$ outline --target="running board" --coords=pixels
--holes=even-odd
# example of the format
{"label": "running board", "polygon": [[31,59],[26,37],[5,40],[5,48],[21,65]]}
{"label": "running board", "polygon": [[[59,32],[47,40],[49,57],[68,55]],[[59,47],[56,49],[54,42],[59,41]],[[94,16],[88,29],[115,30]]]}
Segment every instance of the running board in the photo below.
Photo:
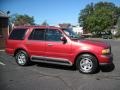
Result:
{"label": "running board", "polygon": [[57,60],[50,58],[46,57],[48,58],[43,57],[45,58],[41,57],[43,58],[39,57],[33,57],[32,56],[31,61],[36,62],[46,63],[55,64],[63,65],[72,66],[72,65],[69,61],[65,61],[58,59],[60,60],[56,59]]}

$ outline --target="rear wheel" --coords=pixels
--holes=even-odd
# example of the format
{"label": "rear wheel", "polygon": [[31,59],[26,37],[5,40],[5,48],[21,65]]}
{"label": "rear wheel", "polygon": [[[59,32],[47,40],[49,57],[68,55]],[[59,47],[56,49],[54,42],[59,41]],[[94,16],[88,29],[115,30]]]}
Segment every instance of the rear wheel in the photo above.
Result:
{"label": "rear wheel", "polygon": [[76,62],[77,69],[82,73],[83,73],[87,74],[94,73],[97,71],[98,67],[98,63],[96,57],[92,56],[94,55],[88,54],[83,54],[79,56]]}
{"label": "rear wheel", "polygon": [[16,61],[18,65],[22,66],[26,66],[26,65],[30,64],[30,60],[28,55],[25,51],[21,50],[17,52],[15,56]]}

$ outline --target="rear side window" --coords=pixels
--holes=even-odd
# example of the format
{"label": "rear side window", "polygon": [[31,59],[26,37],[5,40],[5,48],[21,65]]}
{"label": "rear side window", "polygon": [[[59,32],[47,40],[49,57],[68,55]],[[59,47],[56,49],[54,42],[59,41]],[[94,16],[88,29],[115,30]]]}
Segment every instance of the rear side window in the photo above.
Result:
{"label": "rear side window", "polygon": [[16,40],[23,40],[26,32],[28,30],[26,29],[14,29],[11,33],[9,37],[9,39]]}
{"label": "rear side window", "polygon": [[44,40],[45,36],[45,29],[34,29],[30,35],[28,39],[29,40]]}

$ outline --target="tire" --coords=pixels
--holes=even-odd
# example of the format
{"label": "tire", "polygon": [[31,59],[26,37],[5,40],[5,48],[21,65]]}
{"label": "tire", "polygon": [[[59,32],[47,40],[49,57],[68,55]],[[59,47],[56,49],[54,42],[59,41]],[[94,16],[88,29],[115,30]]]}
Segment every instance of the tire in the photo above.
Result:
{"label": "tire", "polygon": [[79,56],[76,62],[76,66],[79,71],[80,72],[86,74],[91,74],[95,73],[98,69],[98,62],[96,58],[97,57],[92,56],[94,55],[88,54],[83,54]]}
{"label": "tire", "polygon": [[28,55],[25,51],[21,50],[17,52],[15,56],[16,62],[18,65],[22,66],[26,66],[30,64],[30,60]]}

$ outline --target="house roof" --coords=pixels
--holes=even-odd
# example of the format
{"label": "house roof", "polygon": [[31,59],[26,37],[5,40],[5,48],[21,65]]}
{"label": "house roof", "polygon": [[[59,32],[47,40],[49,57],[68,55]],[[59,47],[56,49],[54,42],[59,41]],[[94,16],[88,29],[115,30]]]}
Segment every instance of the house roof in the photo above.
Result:
{"label": "house roof", "polygon": [[60,28],[65,29],[70,27],[71,25],[72,24],[68,24],[64,23],[65,24],[59,24]]}
{"label": "house roof", "polygon": [[0,10],[0,19],[1,17],[4,18],[8,18],[8,15],[4,12]]}

